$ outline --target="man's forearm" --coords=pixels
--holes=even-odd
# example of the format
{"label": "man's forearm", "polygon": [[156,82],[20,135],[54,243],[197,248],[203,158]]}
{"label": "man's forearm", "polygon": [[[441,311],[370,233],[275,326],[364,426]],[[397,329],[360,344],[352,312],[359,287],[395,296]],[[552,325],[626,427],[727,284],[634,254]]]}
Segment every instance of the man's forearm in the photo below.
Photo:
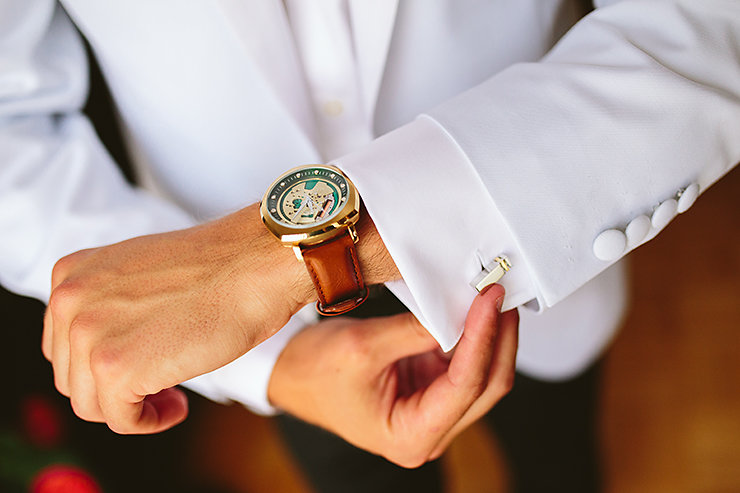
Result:
{"label": "man's forearm", "polygon": [[[52,290],[44,326],[43,353],[53,363],[56,387],[71,399],[76,413],[84,419],[104,422],[120,433],[148,433],[161,431],[184,419],[187,410],[183,396],[171,387],[229,363],[278,331],[300,308],[316,299],[316,292],[304,265],[263,226],[256,203],[218,220],[184,230],[135,238],[108,246],[75,253],[58,261],[52,276]],[[358,253],[367,284],[398,278],[396,269],[369,217],[358,224]]]}

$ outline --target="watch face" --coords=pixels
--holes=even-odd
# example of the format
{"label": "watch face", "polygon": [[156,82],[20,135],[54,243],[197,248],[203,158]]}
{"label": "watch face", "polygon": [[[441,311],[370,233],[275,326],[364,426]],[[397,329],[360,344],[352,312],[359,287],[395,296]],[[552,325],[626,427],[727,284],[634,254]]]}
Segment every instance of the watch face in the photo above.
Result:
{"label": "watch face", "polygon": [[313,226],[327,222],[337,214],[348,199],[349,187],[346,179],[341,174],[334,170],[320,167],[309,167],[295,171],[282,177],[267,194],[266,205],[267,210],[274,220],[286,226],[297,228]]}

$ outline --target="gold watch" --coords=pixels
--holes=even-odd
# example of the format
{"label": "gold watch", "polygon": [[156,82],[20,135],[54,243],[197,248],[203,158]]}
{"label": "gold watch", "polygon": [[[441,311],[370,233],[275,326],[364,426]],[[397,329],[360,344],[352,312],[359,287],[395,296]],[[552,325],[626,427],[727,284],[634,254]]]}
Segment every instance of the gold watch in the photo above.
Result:
{"label": "gold watch", "polygon": [[287,247],[292,247],[298,259],[304,263],[315,286],[318,298],[317,309],[322,315],[339,315],[347,312],[365,301],[368,292],[363,279],[355,245],[358,240],[355,226],[360,216],[360,196],[349,178],[333,165],[303,165],[290,170],[276,179],[266,192],[260,204],[261,218],[267,229]]}

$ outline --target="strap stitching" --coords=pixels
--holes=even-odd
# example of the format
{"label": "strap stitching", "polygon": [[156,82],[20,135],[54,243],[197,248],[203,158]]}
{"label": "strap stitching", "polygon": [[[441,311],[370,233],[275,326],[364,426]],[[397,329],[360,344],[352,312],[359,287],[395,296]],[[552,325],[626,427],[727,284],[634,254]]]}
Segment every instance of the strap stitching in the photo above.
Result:
{"label": "strap stitching", "polygon": [[309,272],[311,276],[314,281],[314,285],[318,290],[319,299],[322,305],[326,305],[327,303],[326,297],[323,291],[322,284],[319,279],[313,267],[312,262],[306,262]]}
{"label": "strap stitching", "polygon": [[356,257],[356,251],[353,244],[347,247],[350,258],[352,262],[353,272],[355,280],[356,286],[357,284],[358,289],[362,289],[364,283],[360,281],[360,277],[358,273],[359,269],[359,265],[358,261]]}

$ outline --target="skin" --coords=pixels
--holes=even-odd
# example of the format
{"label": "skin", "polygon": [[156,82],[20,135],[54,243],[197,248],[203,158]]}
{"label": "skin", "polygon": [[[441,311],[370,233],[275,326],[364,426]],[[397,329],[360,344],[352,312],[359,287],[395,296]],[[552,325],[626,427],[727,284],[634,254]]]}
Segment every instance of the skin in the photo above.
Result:
{"label": "skin", "polygon": [[[42,344],[43,354],[53,364],[55,385],[70,400],[74,412],[84,420],[106,423],[115,432],[126,434],[156,433],[170,428],[187,418],[187,399],[177,384],[231,362],[279,330],[297,310],[316,299],[314,287],[303,265],[262,225],[256,204],[213,222],[180,231],[135,238],[105,247],[81,251],[60,259],[52,273],[52,291],[45,317]],[[277,406],[332,431],[351,442],[410,468],[439,455],[455,435],[493,406],[508,390],[513,379],[517,315],[497,313],[504,291],[498,285],[474,301],[466,323],[466,332],[451,359],[439,353],[435,342],[411,315],[366,320],[334,319],[305,329],[288,344],[274,369],[269,387],[269,397]],[[401,278],[367,213],[358,225],[358,256],[368,285]]]}
{"label": "skin", "polygon": [[515,310],[502,314],[498,311],[503,299],[503,287],[495,285],[474,299],[467,317],[464,334],[451,357],[440,352],[436,342],[410,313],[359,321],[346,318],[329,320],[305,329],[291,340],[278,359],[270,380],[268,395],[273,404],[307,421],[333,432],[356,446],[380,455],[401,466],[415,467],[440,456],[455,436],[493,407],[510,389],[513,383],[518,334],[518,314]]}
{"label": "skin", "polygon": [[[107,423],[113,431],[124,434],[160,432],[177,424],[187,417],[187,403],[183,392],[173,387],[184,381],[229,363],[278,331],[300,307],[315,300],[314,288],[304,266],[261,223],[257,203],[219,220],[185,230],[135,238],[109,246],[77,252],[58,261],[52,272],[52,290],[44,321],[42,351],[53,366],[55,383],[59,392],[70,398],[73,411],[84,420]],[[358,226],[362,241],[357,245],[360,262],[367,266],[363,272],[369,284],[401,277],[367,216]]]}

